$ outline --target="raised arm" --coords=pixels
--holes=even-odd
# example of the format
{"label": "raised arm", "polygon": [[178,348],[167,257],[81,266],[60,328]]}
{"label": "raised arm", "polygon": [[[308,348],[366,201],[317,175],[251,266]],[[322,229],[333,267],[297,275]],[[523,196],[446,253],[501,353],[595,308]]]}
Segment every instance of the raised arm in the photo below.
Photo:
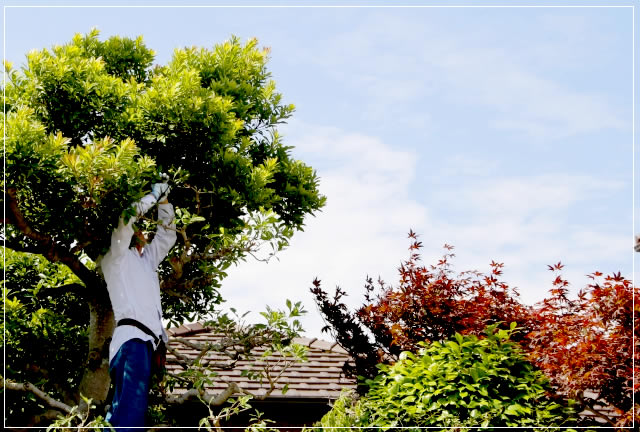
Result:
{"label": "raised arm", "polygon": [[136,211],[136,217],[131,219],[135,220],[148,212],[156,203],[159,200],[151,193],[146,195],[137,202],[132,205]]}
{"label": "raised arm", "polygon": [[132,205],[132,208],[135,210],[136,216],[130,218],[127,223],[124,222],[124,218],[120,217],[118,227],[112,232],[110,253],[113,258],[117,257],[123,254],[128,250],[134,230],[133,229],[133,225],[135,221],[153,207],[157,200],[153,194],[148,194]]}
{"label": "raised arm", "polygon": [[146,257],[149,261],[151,266],[155,269],[166,256],[174,245],[176,241],[177,236],[175,228],[174,215],[174,207],[165,199],[158,204],[158,217],[159,223],[154,237],[150,244],[145,249],[145,253]]}

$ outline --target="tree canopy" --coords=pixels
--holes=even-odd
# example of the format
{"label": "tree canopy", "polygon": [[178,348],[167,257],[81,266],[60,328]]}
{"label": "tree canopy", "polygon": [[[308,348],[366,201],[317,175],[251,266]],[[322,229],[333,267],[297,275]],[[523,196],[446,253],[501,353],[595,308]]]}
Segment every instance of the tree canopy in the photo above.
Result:
{"label": "tree canopy", "polygon": [[[20,250],[49,252],[43,244],[70,261],[82,252],[95,261],[108,245],[109,236],[124,208],[147,191],[159,169],[168,173],[173,181],[171,199],[179,211],[179,244],[172,253],[174,263],[194,284],[178,283],[177,272],[165,265],[166,286],[182,296],[183,302],[169,301],[168,315],[183,319],[187,313],[202,310],[213,296],[219,278],[202,262],[219,257],[211,252],[223,250],[235,259],[247,252],[251,245],[237,241],[238,234],[248,234],[252,227],[261,230],[257,239],[274,241],[275,248],[285,245],[293,230],[302,228],[304,217],[322,208],[325,200],[318,190],[318,179],[312,168],[292,158],[289,146],[284,145],[276,127],[291,116],[294,105],[284,104],[267,69],[268,49],[259,50],[255,38],[243,44],[235,37],[212,48],[177,48],[168,64],[152,66],[154,53],[144,45],[141,36],[134,40],[115,36],[100,42],[97,29],[85,35],[76,35],[70,43],[28,53],[26,65],[19,71],[7,65],[9,79],[6,88],[6,180],[11,222],[6,229],[7,246]],[[31,230],[29,235],[21,223],[26,223]]]}
{"label": "tree canopy", "polygon": [[[161,172],[169,175],[172,189],[170,199],[176,210],[178,241],[159,270],[165,317],[175,323],[207,315],[221,300],[219,289],[228,267],[252,255],[265,260],[286,246],[294,231],[303,229],[305,217],[320,210],[325,202],[315,170],[292,156],[292,147],[285,145],[277,127],[288,120],[295,107],[284,102],[267,68],[269,49],[260,49],[255,38],[242,43],[236,36],[211,48],[177,48],[168,64],[154,65],[155,53],[139,38],[113,36],[103,41],[95,29],[84,35],[77,33],[69,43],[29,52],[20,69],[6,62],[7,81],[4,90],[4,122],[6,177],[3,187],[7,218],[2,231],[8,249],[40,255],[53,264],[66,266],[76,279],[65,286],[75,293],[75,301],[89,305],[88,356],[79,392],[98,401],[105,400],[108,381],[105,347],[113,329],[113,315],[99,267],[100,256],[108,249],[111,232],[131,204],[149,191]],[[153,231],[155,222],[152,212],[136,223],[144,230]]]}

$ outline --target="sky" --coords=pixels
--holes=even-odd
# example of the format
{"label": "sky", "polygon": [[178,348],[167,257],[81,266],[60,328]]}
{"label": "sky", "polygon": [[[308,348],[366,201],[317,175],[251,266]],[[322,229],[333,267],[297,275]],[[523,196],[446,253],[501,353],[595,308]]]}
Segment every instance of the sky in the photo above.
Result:
{"label": "sky", "polygon": [[[301,301],[309,312],[302,320],[307,336],[330,339],[309,290],[315,277],[332,293],[337,285],[348,292],[347,304],[355,308],[362,303],[366,276],[397,284],[399,264],[408,258],[409,229],[421,235],[423,263],[432,265],[444,252],[444,243],[455,246],[454,270],[489,271],[491,260],[505,263],[503,280],[519,289],[523,303],[532,304],[545,298],[555,277],[546,266],[561,261],[572,293],[588,284],[587,274],[597,271],[634,276],[633,240],[638,224],[634,142],[634,22],[636,1],[549,2],[573,8],[543,7],[545,2],[403,2],[409,7],[294,7],[314,2],[236,2],[234,7],[219,7],[231,2],[189,2],[193,7],[158,7],[187,2],[125,2],[143,8],[89,7],[120,2],[2,2],[6,5],[65,5],[78,7],[4,7],[4,57],[19,66],[28,51],[66,42],[74,35],[98,27],[102,37],[143,35],[146,44],[157,52],[156,63],[167,63],[174,48],[194,45],[210,47],[235,35],[245,40],[253,36],[272,51],[268,67],[285,101],[297,107],[292,119],[280,129],[286,144],[293,146],[292,155],[316,169],[327,204],[292,240],[289,248],[267,264],[251,260],[231,269],[221,291],[228,307],[251,312],[247,319],[255,322],[266,305],[283,308],[286,300]],[[325,6],[364,6],[364,2],[315,2]],[[469,6],[535,6],[539,7],[464,7]],[[365,2],[376,6],[400,2]]]}

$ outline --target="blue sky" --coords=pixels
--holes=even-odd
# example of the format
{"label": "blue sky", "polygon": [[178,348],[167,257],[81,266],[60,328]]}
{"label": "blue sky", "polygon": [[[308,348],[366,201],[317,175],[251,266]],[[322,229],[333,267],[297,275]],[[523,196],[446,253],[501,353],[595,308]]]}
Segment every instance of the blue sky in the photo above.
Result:
{"label": "blue sky", "polygon": [[[632,118],[633,8],[194,8],[5,8],[5,58],[19,65],[29,50],[67,41],[76,33],[99,27],[103,38],[111,35],[144,36],[146,44],[157,52],[157,63],[167,62],[175,46],[211,46],[235,34],[244,40],[256,36],[262,45],[272,48],[269,67],[285,100],[297,106],[293,119],[281,130],[296,156],[317,169],[328,204],[293,240],[290,248],[269,264],[247,262],[232,270],[222,289],[229,306],[252,311],[284,304],[285,299],[302,300],[310,312],[304,322],[310,336],[320,336],[321,321],[308,290],[316,276],[328,290],[339,285],[349,293],[349,304],[359,305],[366,274],[395,284],[398,264],[407,257],[407,232],[412,229],[421,235],[426,264],[441,256],[444,242],[456,246],[455,269],[488,271],[491,260],[505,262],[504,280],[520,289],[523,301],[530,303],[543,299],[553,278],[545,266],[562,260],[573,291],[587,284],[586,274],[597,270],[633,276],[633,139]],[[632,1],[613,2],[564,2],[569,5],[635,5]],[[256,2],[252,4],[292,6],[304,2]],[[64,2],[68,5],[98,5],[104,2]],[[510,2],[510,4],[540,6],[541,2]],[[172,3],[138,2],[145,7]],[[439,2],[450,7],[466,2]],[[406,5],[436,4],[412,1]]]}

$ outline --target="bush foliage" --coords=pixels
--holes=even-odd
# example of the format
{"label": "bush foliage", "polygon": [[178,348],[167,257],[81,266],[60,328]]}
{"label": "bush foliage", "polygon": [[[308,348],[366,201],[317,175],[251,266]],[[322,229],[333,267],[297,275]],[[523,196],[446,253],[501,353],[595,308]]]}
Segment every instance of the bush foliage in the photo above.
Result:
{"label": "bush foliage", "polygon": [[[346,292],[338,287],[333,298],[323,290],[319,280],[315,280],[312,290],[319,308],[328,325],[325,329],[349,351],[355,363],[345,365],[345,373],[372,379],[378,374],[377,364],[397,362],[403,351],[417,352],[424,341],[442,342],[453,337],[456,333],[482,335],[485,326],[494,325],[508,331],[507,323],[516,322],[522,330],[512,336],[535,366],[543,371],[560,394],[576,400],[584,411],[612,426],[630,426],[634,416],[633,398],[638,396],[637,365],[640,348],[640,291],[620,274],[605,276],[600,272],[589,274],[592,282],[578,293],[577,298],[569,298],[567,281],[561,276],[562,262],[548,267],[554,274],[548,298],[532,307],[521,303],[518,292],[501,279],[504,264],[492,261],[488,274],[475,271],[453,272],[453,246],[445,245],[445,255],[434,265],[420,264],[422,244],[415,233],[410,232],[410,256],[399,268],[399,283],[393,286],[380,281],[376,286],[371,278],[367,278],[365,286],[365,304],[351,312],[342,300]],[[369,389],[360,384],[358,392],[363,393]],[[604,405],[612,409],[607,412],[597,408]],[[632,369],[635,351],[636,370]]]}
{"label": "bush foliage", "polygon": [[343,426],[380,427],[384,430],[393,427],[456,427],[473,426],[490,427],[561,426],[573,421],[575,413],[571,407],[561,405],[549,396],[550,385],[547,378],[529,362],[518,344],[509,339],[516,329],[514,322],[509,330],[499,329],[495,325],[488,327],[484,338],[456,333],[453,338],[445,342],[424,343],[416,353],[405,351],[393,365],[379,365],[380,374],[373,379],[365,380],[369,390],[358,402],[350,403],[350,395],[345,395],[323,419],[318,427]]}

